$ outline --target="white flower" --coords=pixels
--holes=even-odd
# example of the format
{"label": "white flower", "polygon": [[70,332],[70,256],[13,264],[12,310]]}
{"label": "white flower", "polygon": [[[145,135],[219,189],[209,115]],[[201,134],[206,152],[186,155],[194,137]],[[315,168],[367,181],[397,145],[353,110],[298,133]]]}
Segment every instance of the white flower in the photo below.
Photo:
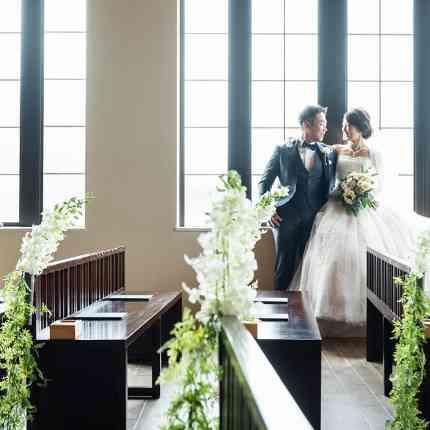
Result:
{"label": "white flower", "polygon": [[272,194],[265,194],[255,208],[246,197],[245,188],[241,185],[239,176],[234,172],[230,172],[223,182],[224,186],[212,200],[208,224],[210,231],[199,236],[198,241],[202,248],[202,253],[196,258],[185,257],[186,262],[192,266],[197,274],[198,288],[183,287],[188,294],[190,302],[200,304],[201,308],[196,317],[201,321],[205,322],[215,315],[236,315],[240,317],[248,317],[251,312],[256,291],[251,285],[257,265],[253,250],[261,235],[261,224],[269,220],[274,211],[274,198],[282,198],[288,193],[288,189],[284,188]]}
{"label": "white flower", "polygon": [[72,198],[55,207],[51,210],[42,212],[42,221],[40,225],[33,225],[31,232],[27,232],[22,241],[21,248],[21,255],[16,266],[16,270],[28,273],[31,275],[40,275],[47,266],[53,259],[53,255],[56,251],[60,243],[64,238],[64,232],[70,228],[75,224],[77,218],[81,213],[85,200],[81,199]]}

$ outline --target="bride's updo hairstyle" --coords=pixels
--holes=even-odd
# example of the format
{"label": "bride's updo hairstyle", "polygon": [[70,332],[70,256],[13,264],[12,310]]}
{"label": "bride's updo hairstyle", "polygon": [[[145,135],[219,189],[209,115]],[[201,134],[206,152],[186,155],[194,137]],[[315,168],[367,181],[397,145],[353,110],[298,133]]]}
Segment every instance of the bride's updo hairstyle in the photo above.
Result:
{"label": "bride's updo hairstyle", "polygon": [[366,110],[360,108],[356,108],[346,113],[345,116],[346,121],[351,125],[357,128],[361,133],[364,139],[368,139],[372,135],[373,131],[370,120],[370,116]]}

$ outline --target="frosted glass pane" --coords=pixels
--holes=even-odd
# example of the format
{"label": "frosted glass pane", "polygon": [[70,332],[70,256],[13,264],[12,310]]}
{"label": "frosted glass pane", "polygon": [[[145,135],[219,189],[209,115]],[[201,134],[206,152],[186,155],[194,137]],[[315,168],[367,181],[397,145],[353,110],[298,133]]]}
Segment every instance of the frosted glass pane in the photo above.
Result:
{"label": "frosted glass pane", "polygon": [[350,82],[348,85],[348,110],[360,107],[365,109],[370,115],[373,128],[379,127],[379,87],[378,83],[372,83]]}
{"label": "frosted glass pane", "polygon": [[20,79],[20,57],[21,53],[20,50],[21,42],[20,44],[21,34],[4,34],[0,33],[0,51],[2,60],[0,63],[0,79]]}
{"label": "frosted glass pane", "polygon": [[216,187],[219,182],[218,176],[193,176],[185,175],[185,226],[192,227],[203,227],[207,225],[207,214],[209,210],[211,198],[216,192]]}
{"label": "frosted glass pane", "polygon": [[19,126],[20,108],[20,83],[17,81],[0,81],[0,126],[8,126],[17,127]]}
{"label": "frosted glass pane", "polygon": [[228,79],[228,68],[227,64],[228,54],[228,43],[226,35],[186,35],[185,62],[185,79]]}
{"label": "frosted glass pane", "polygon": [[283,83],[281,82],[252,82],[252,127],[283,127],[283,114],[284,110],[283,101],[284,96]]}
{"label": "frosted glass pane", "polygon": [[64,128],[58,127],[53,128],[49,127],[44,127],[44,173],[85,173],[85,127]]}
{"label": "frosted glass pane", "polygon": [[227,122],[228,101],[227,96],[227,82],[185,82],[185,126],[216,126],[227,127]]}
{"label": "frosted glass pane", "polygon": [[412,83],[382,83],[381,88],[381,123],[382,127],[413,127],[413,88]]}
{"label": "frosted glass pane", "polygon": [[86,4],[86,0],[45,0],[45,31],[86,31],[86,12],[87,8]]}
{"label": "frosted glass pane", "polygon": [[21,32],[21,0],[0,0],[0,32]]}
{"label": "frosted glass pane", "polygon": [[45,78],[49,79],[52,78],[85,78],[86,74],[86,36],[82,33],[73,34],[73,33],[50,33],[45,35]]}
{"label": "frosted glass pane", "polygon": [[206,33],[228,33],[228,0],[184,0],[185,14],[185,32]]}
{"label": "frosted glass pane", "polygon": [[400,33],[413,34],[413,0],[381,0],[381,33]]}
{"label": "frosted glass pane", "polygon": [[85,93],[85,81],[79,81],[63,80],[59,81],[51,80],[45,80],[44,103],[44,111],[45,125],[59,125],[63,126],[70,125],[85,125],[85,110],[86,106]]}
{"label": "frosted glass pane", "polygon": [[300,113],[306,105],[315,104],[317,103],[317,82],[286,82],[285,109],[285,125],[288,127],[295,127],[299,126],[298,117]]}
{"label": "frosted glass pane", "polygon": [[385,186],[384,191],[384,202],[398,211],[405,213],[410,213],[413,209],[413,196],[414,180],[413,176],[399,176],[401,175],[393,177],[391,182]]}
{"label": "frosted glass pane", "polygon": [[2,203],[0,206],[0,222],[19,222],[19,175],[10,175],[6,176],[0,175],[0,200]]}
{"label": "frosted glass pane", "polygon": [[379,40],[378,36],[363,36],[349,36],[348,40],[349,44],[348,54],[348,80],[379,80]]}
{"label": "frosted glass pane", "polygon": [[286,80],[317,80],[318,76],[318,43],[317,36],[298,36],[286,35],[286,51],[285,62]]}
{"label": "frosted glass pane", "polygon": [[348,12],[347,23],[348,27],[347,29],[348,33],[379,33],[379,0],[348,0],[347,8]]}
{"label": "frosted glass pane", "polygon": [[384,129],[378,131],[372,141],[376,147],[383,155],[384,169],[386,178],[385,179],[386,182],[391,182],[392,175],[405,174],[414,174],[413,161],[414,156],[413,139],[413,129]]}
{"label": "frosted glass pane", "polygon": [[286,30],[287,33],[318,33],[318,0],[285,0]]}
{"label": "frosted glass pane", "polygon": [[412,36],[382,36],[382,41],[381,52],[382,56],[381,60],[382,66],[382,80],[413,80],[413,40]]}
{"label": "frosted glass pane", "polygon": [[2,201],[2,205],[0,207],[0,223],[13,222],[19,222],[19,175],[7,176],[0,175],[0,200]]}
{"label": "frosted glass pane", "polygon": [[228,167],[228,147],[227,142],[228,136],[228,132],[227,128],[215,129],[194,129],[186,128],[184,131],[185,169],[185,173],[202,174],[222,174],[226,172]]}
{"label": "frosted glass pane", "polygon": [[0,174],[19,174],[19,167],[20,145],[20,132],[19,128],[0,128]]}
{"label": "frosted glass pane", "polygon": [[262,173],[274,150],[277,145],[282,145],[284,142],[284,137],[283,128],[269,129],[253,129],[252,130],[252,174]]}
{"label": "frosted glass pane", "polygon": [[283,33],[284,29],[283,24],[283,0],[254,0],[251,2],[252,6],[252,33]]}
{"label": "frosted glass pane", "polygon": [[252,79],[257,80],[283,80],[283,53],[284,49],[283,48],[284,44],[282,35],[257,35],[252,37],[252,46],[253,50],[252,57],[253,66],[252,73]]}
{"label": "frosted glass pane", "polygon": [[[85,175],[54,175],[44,174],[44,209],[48,209],[65,200],[74,197],[83,198],[85,194]],[[78,227],[84,224],[85,215],[77,222]]]}

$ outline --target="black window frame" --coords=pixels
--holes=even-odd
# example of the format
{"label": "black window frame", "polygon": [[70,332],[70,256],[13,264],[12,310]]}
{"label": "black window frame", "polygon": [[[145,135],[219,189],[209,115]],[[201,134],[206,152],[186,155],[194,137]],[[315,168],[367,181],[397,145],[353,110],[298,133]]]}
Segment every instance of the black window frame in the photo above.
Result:
{"label": "black window frame", "polygon": [[[251,145],[251,0],[229,0],[229,28],[228,37],[229,43],[228,112],[228,168],[238,170],[247,189],[247,197],[252,196]],[[329,144],[339,143],[341,139],[343,114],[347,111],[348,68],[348,41],[347,14],[348,0],[318,0],[318,7],[318,103],[328,107],[328,132],[324,141]],[[413,31],[414,45],[413,76],[414,100],[413,129],[414,143],[414,211],[430,218],[430,149],[430,102],[430,82],[428,78],[430,71],[430,46],[428,42],[430,31],[428,20],[430,16],[430,5],[428,0],[414,0],[414,26]],[[191,227],[184,224],[185,219],[184,122],[184,27],[185,21],[184,6],[185,0],[180,0],[180,66],[179,161],[179,211],[179,227]]]}
{"label": "black window frame", "polygon": [[4,227],[28,227],[40,223],[43,206],[43,106],[44,72],[44,0],[22,0],[21,29],[21,61],[20,84],[20,116],[19,130],[20,134],[19,203],[19,222],[3,222]]}

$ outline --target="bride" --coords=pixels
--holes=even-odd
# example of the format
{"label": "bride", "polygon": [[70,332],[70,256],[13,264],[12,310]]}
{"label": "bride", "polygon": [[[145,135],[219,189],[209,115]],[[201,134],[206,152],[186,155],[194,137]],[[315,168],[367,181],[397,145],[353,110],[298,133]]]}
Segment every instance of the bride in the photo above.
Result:
{"label": "bride", "polygon": [[366,309],[366,247],[370,246],[380,251],[405,259],[413,254],[414,237],[406,222],[399,219],[399,214],[382,204],[382,182],[383,171],[381,157],[377,147],[368,143],[372,130],[369,114],[364,109],[353,109],[344,115],[343,132],[349,143],[336,146],[337,158],[336,177],[338,181],[351,172],[359,172],[372,168],[377,173],[375,195],[378,205],[376,209],[361,209],[356,216],[347,212],[340,202],[332,197],[317,215],[302,263],[302,267],[296,274],[295,285],[309,296],[323,336],[361,336],[365,333]]}

